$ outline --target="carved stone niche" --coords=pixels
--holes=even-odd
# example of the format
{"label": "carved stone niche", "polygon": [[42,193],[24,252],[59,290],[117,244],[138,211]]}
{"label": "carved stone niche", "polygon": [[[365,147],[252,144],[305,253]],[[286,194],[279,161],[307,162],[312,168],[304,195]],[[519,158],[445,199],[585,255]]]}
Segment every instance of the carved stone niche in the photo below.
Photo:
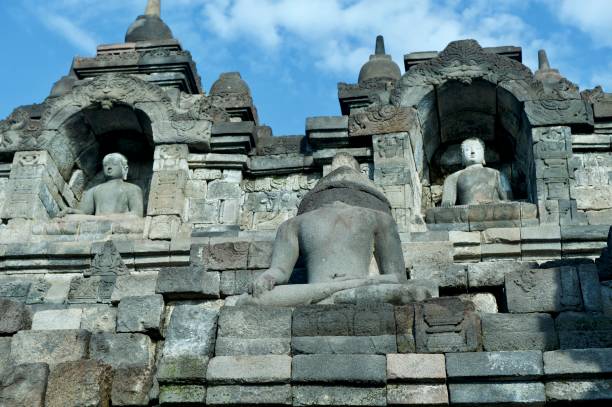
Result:
{"label": "carved stone niche", "polygon": [[[480,230],[484,227],[503,227],[520,226],[524,218],[528,223],[536,221],[537,211],[531,202],[536,202],[535,162],[533,157],[530,128],[524,117],[522,104],[510,92],[484,79],[473,79],[467,83],[456,80],[450,80],[434,86],[432,91],[423,98],[430,102],[417,104],[417,111],[420,118],[436,117],[436,125],[422,125],[424,195],[421,208],[426,214],[428,226],[432,229]],[[457,206],[450,208],[441,208],[442,190],[446,179],[464,168],[462,160],[461,143],[468,138],[479,138],[485,145],[485,166],[497,170],[501,177],[508,180],[512,194],[511,202],[502,202],[484,205]]]}

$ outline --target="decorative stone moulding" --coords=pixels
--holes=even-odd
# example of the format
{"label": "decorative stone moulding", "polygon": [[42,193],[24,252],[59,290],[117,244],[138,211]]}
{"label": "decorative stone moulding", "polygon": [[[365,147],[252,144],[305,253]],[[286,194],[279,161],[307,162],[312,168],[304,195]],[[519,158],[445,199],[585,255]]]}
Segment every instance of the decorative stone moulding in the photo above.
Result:
{"label": "decorative stone moulding", "polygon": [[438,207],[428,209],[426,213],[426,222],[429,229],[434,230],[464,230],[477,231],[484,230],[491,227],[519,227],[531,222],[537,224],[537,207],[535,204],[523,202],[503,202],[503,203],[472,205],[463,205],[446,208]]}

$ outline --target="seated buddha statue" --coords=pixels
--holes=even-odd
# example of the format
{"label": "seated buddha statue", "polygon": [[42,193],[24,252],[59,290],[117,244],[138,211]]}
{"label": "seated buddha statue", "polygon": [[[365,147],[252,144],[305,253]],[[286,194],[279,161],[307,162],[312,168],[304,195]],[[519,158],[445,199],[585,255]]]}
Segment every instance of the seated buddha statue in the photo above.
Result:
{"label": "seated buddha statue", "polygon": [[141,188],[134,184],[126,182],[128,171],[128,160],[122,154],[116,153],[112,153],[105,156],[103,160],[103,171],[106,181],[84,192],[78,209],[72,208],[67,208],[61,211],[58,216],[62,217],[68,214],[103,215],[128,214],[143,217],[143,194]]}
{"label": "seated buddha statue", "polygon": [[512,200],[512,191],[507,177],[496,169],[485,167],[485,147],[483,141],[477,138],[470,138],[463,141],[461,145],[462,161],[465,168],[450,175],[445,179],[441,207],[449,207],[457,205],[469,205],[493,203]]}
{"label": "seated buddha statue", "polygon": [[[253,295],[243,295],[237,300],[237,304],[293,306],[317,303],[350,303],[363,299],[402,304],[431,297],[432,293],[425,288],[408,284],[400,239],[395,221],[391,215],[391,206],[382,192],[360,172],[358,162],[348,154],[339,153],[333,160],[331,172],[320,180],[314,188],[305,195],[299,206],[297,216],[284,222],[278,229],[274,244],[271,267],[255,280],[253,286]],[[305,260],[308,284],[288,284],[299,254]],[[373,274],[369,271],[373,256],[378,267],[378,274]]]}

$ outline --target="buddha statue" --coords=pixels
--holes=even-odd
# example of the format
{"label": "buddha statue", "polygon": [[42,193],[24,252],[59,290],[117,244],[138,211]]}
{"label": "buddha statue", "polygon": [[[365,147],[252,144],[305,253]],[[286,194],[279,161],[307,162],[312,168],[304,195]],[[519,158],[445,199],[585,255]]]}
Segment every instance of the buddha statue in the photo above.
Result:
{"label": "buddha statue", "polygon": [[68,214],[102,215],[125,214],[135,215],[139,217],[143,217],[143,194],[141,188],[136,185],[126,182],[128,171],[128,161],[124,155],[117,153],[112,153],[105,156],[103,160],[103,171],[106,181],[84,192],[78,209],[68,208],[62,210],[58,216],[62,217]]}
{"label": "buddha statue", "polygon": [[[400,304],[428,298],[433,295],[427,288],[417,287],[408,283],[399,234],[387,199],[370,180],[361,173],[357,162],[350,154],[340,153],[334,158],[330,173],[319,181],[311,191],[305,195],[299,206],[297,216],[284,222],[278,229],[274,244],[271,267],[255,280],[253,286],[253,295],[243,295],[238,298],[237,304],[292,306],[319,303],[351,303],[363,301],[389,302]],[[287,284],[300,254],[306,264],[307,284]],[[378,269],[378,273],[371,273],[370,266],[374,256]]]}
{"label": "buddha statue", "polygon": [[450,175],[446,178],[443,188],[442,207],[449,207],[457,205],[469,205],[493,203],[512,200],[512,192],[509,181],[502,173],[495,169],[485,167],[485,147],[483,141],[477,138],[470,138],[463,141],[461,145],[462,161],[465,168]]}

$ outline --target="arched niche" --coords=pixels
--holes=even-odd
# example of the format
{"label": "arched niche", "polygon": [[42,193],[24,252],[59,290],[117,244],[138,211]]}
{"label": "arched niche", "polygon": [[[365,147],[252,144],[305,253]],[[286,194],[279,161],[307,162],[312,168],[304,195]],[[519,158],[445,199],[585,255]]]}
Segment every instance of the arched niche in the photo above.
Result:
{"label": "arched niche", "polygon": [[[62,163],[61,168],[65,173],[69,168],[67,180],[74,175],[76,171],[82,171],[84,176],[82,182],[84,189],[88,189],[105,181],[104,175],[102,171],[102,161],[105,155],[116,152],[125,155],[129,163],[128,181],[137,185],[143,190],[145,209],[152,175],[154,144],[150,117],[144,112],[126,104],[116,103],[109,107],[105,108],[99,105],[92,105],[72,115],[58,129],[58,140],[65,142],[65,152],[63,156],[66,161]],[[56,151],[54,158],[59,155]]]}
{"label": "arched niche", "polygon": [[[434,190],[440,191],[445,178],[452,173],[462,168],[460,149],[461,141],[474,136],[481,139],[485,142],[487,166],[497,169],[505,174],[511,183],[515,200],[535,202],[535,174],[530,127],[521,102],[507,90],[482,78],[469,81],[448,80],[432,88],[417,105],[421,122],[421,132],[423,153],[421,157],[422,161],[418,166],[422,168],[421,178],[424,184]],[[435,196],[427,207],[439,204],[440,196]]]}

